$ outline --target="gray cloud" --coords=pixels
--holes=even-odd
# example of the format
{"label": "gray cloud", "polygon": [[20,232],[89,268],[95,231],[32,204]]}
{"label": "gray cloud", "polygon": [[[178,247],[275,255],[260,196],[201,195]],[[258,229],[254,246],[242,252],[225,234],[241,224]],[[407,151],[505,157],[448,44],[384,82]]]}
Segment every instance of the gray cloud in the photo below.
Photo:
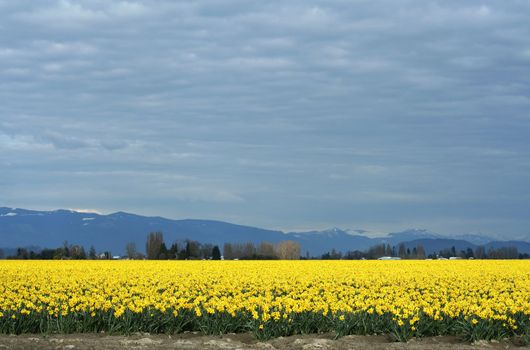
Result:
{"label": "gray cloud", "polygon": [[175,217],[199,217],[229,220],[273,228],[338,226],[375,231],[420,225],[447,233],[468,231],[517,236],[530,235],[525,210],[530,203],[530,142],[529,95],[530,41],[530,5],[520,1],[379,1],[250,2],[246,1],[150,1],[55,0],[39,1],[0,1],[0,32],[9,33],[0,39],[0,196],[8,206],[50,208],[93,208],[103,211],[124,210]]}

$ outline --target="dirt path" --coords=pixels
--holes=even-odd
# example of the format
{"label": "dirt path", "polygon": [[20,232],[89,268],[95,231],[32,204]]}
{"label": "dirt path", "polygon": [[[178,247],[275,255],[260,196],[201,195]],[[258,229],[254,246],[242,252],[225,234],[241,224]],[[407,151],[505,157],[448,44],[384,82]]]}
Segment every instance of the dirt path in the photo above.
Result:
{"label": "dirt path", "polygon": [[39,335],[22,335],[18,336],[0,335],[0,350],[7,349],[19,350],[24,349],[82,350],[139,349],[157,350],[168,349],[204,349],[219,350],[252,349],[273,350],[277,349],[298,350],[320,350],[373,349],[377,350],[404,349],[462,350],[469,349],[477,350],[488,349],[530,349],[529,347],[519,347],[509,342],[491,342],[481,341],[473,344],[465,343],[454,337],[436,337],[410,341],[406,343],[392,342],[387,336],[347,336],[334,341],[331,335],[294,336],[274,339],[264,342],[258,342],[248,334],[228,335],[220,337],[184,334],[174,336],[158,335],[111,336],[92,334],[76,334],[74,335],[53,335],[46,337]]}

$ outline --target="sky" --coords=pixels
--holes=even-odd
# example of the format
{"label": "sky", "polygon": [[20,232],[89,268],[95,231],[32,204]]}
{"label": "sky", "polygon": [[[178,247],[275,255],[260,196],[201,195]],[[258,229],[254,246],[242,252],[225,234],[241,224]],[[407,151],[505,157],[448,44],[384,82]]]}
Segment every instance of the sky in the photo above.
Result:
{"label": "sky", "polygon": [[331,228],[362,229],[374,234],[419,227],[443,234],[481,233],[508,239],[530,237],[530,3],[526,0],[486,1],[380,0],[202,1],[0,0],[0,206],[47,210],[69,208],[107,213],[122,211],[179,219],[186,218],[212,219],[287,231]]}

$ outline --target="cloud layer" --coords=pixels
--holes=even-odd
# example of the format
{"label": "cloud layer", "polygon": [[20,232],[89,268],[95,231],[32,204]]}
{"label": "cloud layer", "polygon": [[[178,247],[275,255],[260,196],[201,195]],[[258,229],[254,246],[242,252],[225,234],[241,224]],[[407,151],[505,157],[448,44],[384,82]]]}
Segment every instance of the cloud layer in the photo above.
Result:
{"label": "cloud layer", "polygon": [[4,205],[34,208],[95,208],[103,212],[121,210],[179,218],[213,218],[273,228],[321,228],[329,225],[378,231],[421,226],[445,233],[480,232],[507,237],[529,237],[530,177],[530,4],[526,1],[312,1],[108,1],[20,1],[0,1],[0,197]]}

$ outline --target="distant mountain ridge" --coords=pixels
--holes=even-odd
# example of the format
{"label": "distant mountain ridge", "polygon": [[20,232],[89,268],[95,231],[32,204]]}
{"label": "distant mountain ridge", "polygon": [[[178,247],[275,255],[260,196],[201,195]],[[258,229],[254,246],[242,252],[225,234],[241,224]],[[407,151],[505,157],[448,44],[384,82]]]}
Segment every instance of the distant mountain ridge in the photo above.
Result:
{"label": "distant mountain ridge", "polygon": [[403,243],[412,248],[421,243],[429,253],[454,246],[458,250],[473,249],[480,245],[495,248],[506,246],[518,247],[519,252],[530,254],[530,243],[522,241],[498,241],[482,235],[458,235],[449,237],[425,230],[413,229],[391,233],[382,237],[370,237],[363,235],[363,229],[350,232],[336,228],[322,231],[294,232],[284,232],[234,224],[220,221],[191,219],[173,220],[160,217],[149,217],[122,212],[105,215],[68,210],[42,211],[14,208],[0,207],[0,247],[10,252],[13,248],[26,246],[53,247],[61,246],[65,240],[72,244],[81,244],[87,248],[93,244],[97,250],[109,250],[116,254],[123,254],[126,243],[135,242],[139,250],[144,250],[147,233],[154,231],[162,231],[166,242],[170,244],[174,241],[188,238],[204,243],[218,244],[221,248],[225,242],[252,242],[256,244],[262,241],[276,243],[282,240],[295,240],[301,244],[303,256],[308,252],[312,256],[318,256],[333,249],[340,251],[365,250],[377,244],[389,244],[393,246]]}

